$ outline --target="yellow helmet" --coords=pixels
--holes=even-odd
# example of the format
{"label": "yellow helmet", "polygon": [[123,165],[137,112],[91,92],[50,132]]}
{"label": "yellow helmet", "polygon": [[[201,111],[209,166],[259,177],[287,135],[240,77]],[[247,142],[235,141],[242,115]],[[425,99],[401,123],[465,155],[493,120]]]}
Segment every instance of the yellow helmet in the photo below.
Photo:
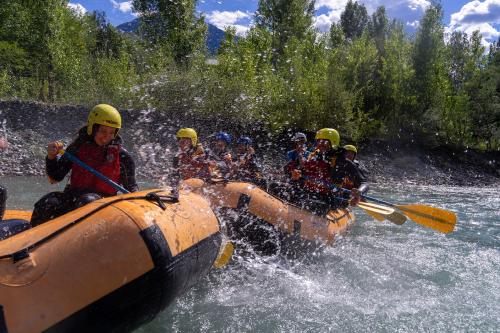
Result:
{"label": "yellow helmet", "polygon": [[106,104],[99,104],[94,107],[90,112],[88,117],[87,128],[87,133],[89,136],[92,135],[93,127],[96,124],[108,126],[113,128],[120,129],[122,124],[121,117],[119,113],[113,106]]}
{"label": "yellow helmet", "polygon": [[335,148],[336,147],[340,144],[340,136],[337,130],[329,128],[324,128],[317,131],[315,138],[316,140],[321,139],[325,139],[330,141],[331,146]]}
{"label": "yellow helmet", "polygon": [[346,145],[342,147],[347,151],[351,151],[357,154],[357,148],[353,145]]}
{"label": "yellow helmet", "polygon": [[198,140],[196,131],[194,129],[190,128],[180,128],[176,134],[176,136],[179,140],[179,138],[189,138],[191,139],[192,145],[193,147],[197,145]]}

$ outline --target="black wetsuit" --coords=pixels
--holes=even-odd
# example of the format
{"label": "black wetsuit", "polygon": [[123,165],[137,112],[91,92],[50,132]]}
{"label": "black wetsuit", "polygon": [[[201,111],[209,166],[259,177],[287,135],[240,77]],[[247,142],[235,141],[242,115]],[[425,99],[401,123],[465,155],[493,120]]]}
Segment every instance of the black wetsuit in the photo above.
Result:
{"label": "black wetsuit", "polygon": [[[341,184],[346,177],[351,183],[353,185],[352,188],[356,188],[363,194],[367,192],[369,188],[365,174],[364,174],[356,163],[350,160],[346,159],[344,154],[339,153],[333,173],[334,182],[337,184]],[[336,204],[340,207],[347,207],[350,194],[346,192],[340,195],[344,200],[341,200]]]}
{"label": "black wetsuit", "polygon": [[[73,189],[68,185],[63,192],[52,192],[42,197],[35,205],[31,221],[32,225],[35,226],[42,223],[59,216],[93,201],[109,195],[98,193],[91,191]],[[131,192],[137,191],[138,187],[135,177],[135,163],[128,151],[120,147],[119,155],[120,159],[120,179],[119,183],[126,189]],[[62,181],[71,170],[73,166],[73,162],[63,155],[59,158],[51,160],[46,157],[46,170],[47,174],[53,181],[58,182]],[[80,131],[79,137],[65,150],[73,155],[77,156],[80,145],[84,143],[94,142],[92,138],[86,134],[85,128]],[[123,142],[118,135],[111,144],[120,144]]]}

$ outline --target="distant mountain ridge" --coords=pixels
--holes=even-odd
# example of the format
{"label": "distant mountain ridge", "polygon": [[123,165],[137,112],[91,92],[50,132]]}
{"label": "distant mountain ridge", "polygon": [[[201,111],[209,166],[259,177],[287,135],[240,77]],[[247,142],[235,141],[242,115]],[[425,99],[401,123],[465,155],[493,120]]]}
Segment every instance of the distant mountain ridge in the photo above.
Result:
{"label": "distant mountain ridge", "polygon": [[[220,46],[221,42],[225,39],[225,33],[224,31],[209,23],[206,23],[208,27],[208,30],[206,44],[207,48],[211,54],[215,54]],[[117,26],[116,28],[121,31],[127,33],[135,33],[138,31],[140,23],[140,17],[129,22],[124,23]]]}

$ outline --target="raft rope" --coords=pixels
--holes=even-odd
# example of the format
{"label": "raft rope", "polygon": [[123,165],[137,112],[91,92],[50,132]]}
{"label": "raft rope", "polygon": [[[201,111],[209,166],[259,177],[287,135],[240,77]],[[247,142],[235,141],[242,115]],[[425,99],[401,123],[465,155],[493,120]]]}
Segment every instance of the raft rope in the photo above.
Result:
{"label": "raft rope", "polygon": [[13,258],[15,262],[23,259],[29,256],[29,252],[39,246],[45,243],[61,233],[67,230],[71,227],[81,222],[92,215],[101,210],[109,206],[121,201],[136,200],[144,200],[151,201],[157,203],[162,210],[166,209],[164,202],[175,203],[179,201],[177,197],[173,196],[161,196],[157,194],[163,190],[157,190],[147,194],[143,196],[127,197],[121,197],[101,205],[88,213],[73,221],[67,225],[58,230],[44,238],[36,242],[28,247],[9,255],[0,256],[0,259]]}

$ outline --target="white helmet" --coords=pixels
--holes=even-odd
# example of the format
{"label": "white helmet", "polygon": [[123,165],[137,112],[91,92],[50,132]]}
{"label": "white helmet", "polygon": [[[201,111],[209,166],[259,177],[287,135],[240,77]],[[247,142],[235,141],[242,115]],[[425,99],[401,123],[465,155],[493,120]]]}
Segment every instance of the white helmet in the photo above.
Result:
{"label": "white helmet", "polygon": [[302,140],[307,141],[307,138],[305,134],[301,132],[297,132],[292,138],[292,141],[297,141]]}

